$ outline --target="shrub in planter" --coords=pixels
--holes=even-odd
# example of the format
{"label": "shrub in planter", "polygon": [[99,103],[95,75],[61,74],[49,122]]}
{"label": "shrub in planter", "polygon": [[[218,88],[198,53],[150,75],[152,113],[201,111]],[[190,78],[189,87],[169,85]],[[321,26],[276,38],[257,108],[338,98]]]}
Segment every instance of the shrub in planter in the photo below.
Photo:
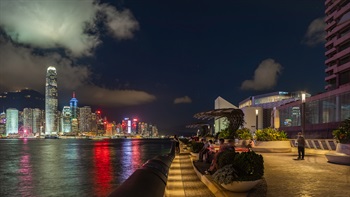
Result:
{"label": "shrub in planter", "polygon": [[338,129],[334,130],[333,131],[332,133],[334,137],[339,143],[346,144],[350,144],[350,118],[346,119],[340,124],[340,125]]}
{"label": "shrub in planter", "polygon": [[227,127],[226,129],[222,129],[219,135],[219,138],[228,139],[230,135],[229,129]]}
{"label": "shrub in planter", "polygon": [[[236,181],[253,181],[258,180],[262,178],[264,174],[264,163],[262,155],[257,154],[253,151],[248,152],[244,152],[235,154],[233,162],[220,168],[213,174],[213,178],[217,183],[222,184],[229,184]],[[230,157],[233,155],[227,154],[226,157]]]}
{"label": "shrub in planter", "polygon": [[241,140],[248,140],[253,139],[253,137],[251,133],[250,129],[246,128],[241,128],[243,129],[239,129],[236,131],[238,139]]}
{"label": "shrub in planter", "polygon": [[199,151],[203,148],[204,144],[201,142],[192,142],[191,145],[191,152],[195,153],[199,153]]}
{"label": "shrub in planter", "polygon": [[279,131],[278,129],[272,128],[265,128],[261,130],[258,130],[255,132],[256,138],[259,141],[286,141],[288,140],[287,135],[284,131]]}
{"label": "shrub in planter", "polygon": [[226,165],[231,164],[235,161],[234,160],[236,153],[235,151],[231,151],[227,150],[229,151],[225,151],[218,153],[217,160],[217,168],[219,169],[225,166]]}

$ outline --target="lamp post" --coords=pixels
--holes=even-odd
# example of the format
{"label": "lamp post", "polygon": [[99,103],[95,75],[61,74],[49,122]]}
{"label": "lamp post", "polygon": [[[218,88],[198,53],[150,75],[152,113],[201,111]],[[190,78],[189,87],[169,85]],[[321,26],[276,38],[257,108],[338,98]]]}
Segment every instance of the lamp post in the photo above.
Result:
{"label": "lamp post", "polygon": [[302,129],[301,133],[302,131],[302,135],[304,135],[305,129],[305,100],[306,94],[304,93],[302,93],[302,115],[301,119]]}
{"label": "lamp post", "polygon": [[258,109],[255,110],[256,114],[256,130],[258,130]]}

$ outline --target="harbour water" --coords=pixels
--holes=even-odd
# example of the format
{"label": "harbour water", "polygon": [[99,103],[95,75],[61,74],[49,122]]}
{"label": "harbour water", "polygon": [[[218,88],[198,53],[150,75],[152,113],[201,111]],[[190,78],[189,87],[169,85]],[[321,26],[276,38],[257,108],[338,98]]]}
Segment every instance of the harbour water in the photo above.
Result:
{"label": "harbour water", "polygon": [[144,163],[155,156],[169,153],[171,143],[169,139],[120,139],[98,140],[70,139],[4,139],[0,141],[0,197],[15,196],[34,196],[38,197],[55,196],[106,196],[116,188]]}

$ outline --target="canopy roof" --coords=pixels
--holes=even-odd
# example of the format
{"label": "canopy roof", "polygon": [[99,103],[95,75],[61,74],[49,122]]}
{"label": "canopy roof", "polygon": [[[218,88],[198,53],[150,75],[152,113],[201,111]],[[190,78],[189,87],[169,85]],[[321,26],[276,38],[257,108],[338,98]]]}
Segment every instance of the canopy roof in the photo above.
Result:
{"label": "canopy roof", "polygon": [[224,108],[222,109],[216,109],[209,111],[205,112],[201,112],[194,115],[194,117],[198,119],[209,120],[215,118],[220,118],[224,117],[228,118],[232,117],[239,118],[245,115],[241,109],[231,108]]}
{"label": "canopy roof", "polygon": [[197,123],[193,123],[186,126],[188,128],[202,128],[203,126],[207,126],[211,124],[204,122],[195,122]]}
{"label": "canopy roof", "polygon": [[215,119],[222,118],[227,118],[228,122],[229,122],[228,127],[229,133],[230,131],[230,136],[232,139],[234,138],[236,134],[236,130],[240,127],[243,126],[244,120],[244,114],[242,110],[241,109],[231,108],[224,108],[220,109],[216,109],[209,111],[205,112],[201,112],[194,115],[195,118],[205,120]]}

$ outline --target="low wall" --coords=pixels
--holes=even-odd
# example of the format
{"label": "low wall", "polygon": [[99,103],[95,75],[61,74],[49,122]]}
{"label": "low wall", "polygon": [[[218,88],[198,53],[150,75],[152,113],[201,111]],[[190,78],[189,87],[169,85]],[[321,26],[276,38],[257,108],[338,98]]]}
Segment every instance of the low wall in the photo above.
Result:
{"label": "low wall", "polygon": [[[306,143],[306,148],[316,149],[321,150],[336,150],[337,145],[337,141],[335,139],[329,138],[331,139],[305,139]],[[290,142],[292,147],[296,147],[296,139],[291,139]]]}
{"label": "low wall", "polygon": [[290,141],[256,141],[255,145],[252,149],[253,151],[258,152],[269,152],[280,153],[291,152],[292,148],[291,147]]}
{"label": "low wall", "polygon": [[166,185],[168,176],[169,169],[172,162],[175,157],[175,142],[173,142],[170,151],[167,155],[160,155],[153,158],[144,163],[141,168],[138,169],[125,181],[115,190],[108,195],[110,197],[134,197],[138,196],[147,197],[163,197],[164,195]]}

